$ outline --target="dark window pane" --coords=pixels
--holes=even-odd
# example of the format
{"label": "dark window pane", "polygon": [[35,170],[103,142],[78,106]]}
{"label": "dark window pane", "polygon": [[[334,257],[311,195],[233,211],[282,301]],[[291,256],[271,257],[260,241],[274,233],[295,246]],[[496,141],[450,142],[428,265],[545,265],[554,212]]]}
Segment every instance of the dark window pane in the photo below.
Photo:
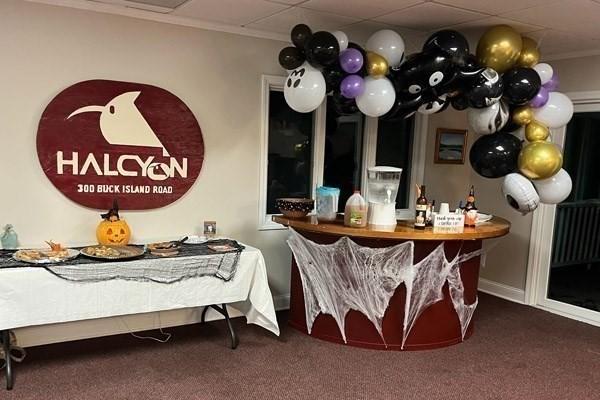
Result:
{"label": "dark window pane", "polygon": [[403,170],[401,177],[400,185],[396,201],[396,208],[401,209],[408,208],[410,189],[409,187],[412,161],[412,149],[414,125],[414,116],[400,121],[386,121],[379,119],[378,124],[376,159],[376,166],[388,166],[402,168]]}
{"label": "dark window pane", "polygon": [[324,170],[324,177],[323,181],[325,186],[340,188],[340,194],[338,210],[343,213],[347,199],[353,194],[354,189],[360,189],[361,185],[362,161],[362,144],[364,121],[362,114],[358,113],[350,115],[341,115],[336,112],[330,100],[327,107]]}
{"label": "dark window pane", "polygon": [[563,168],[571,175],[573,182],[573,188],[567,202],[580,201],[600,198],[600,158],[596,156],[598,149],[600,149],[600,113],[596,112],[584,112],[582,113],[575,113],[572,119],[567,126],[564,150],[564,159]]}
{"label": "dark window pane", "polygon": [[267,195],[267,214],[279,214],[274,200],[283,197],[311,197],[312,193],[311,187],[312,153],[313,121],[313,113],[299,113],[294,111],[286,104],[283,93],[279,91],[271,91],[269,98],[269,123]]}

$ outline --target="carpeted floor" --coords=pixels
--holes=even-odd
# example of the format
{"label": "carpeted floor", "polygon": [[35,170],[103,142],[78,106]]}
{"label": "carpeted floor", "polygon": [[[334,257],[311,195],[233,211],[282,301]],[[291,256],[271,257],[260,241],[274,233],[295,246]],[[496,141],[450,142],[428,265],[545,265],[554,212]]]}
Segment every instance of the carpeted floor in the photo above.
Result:
{"label": "carpeted floor", "polygon": [[255,326],[246,326],[244,319],[235,319],[241,342],[237,350],[229,350],[224,321],[217,321],[202,327],[197,325],[167,330],[175,335],[168,344],[145,341],[126,335],[31,348],[25,363],[16,366],[17,382],[13,392],[0,391],[0,399],[97,399],[101,400],[128,399],[392,399],[534,399],[587,400],[600,399],[600,329],[538,310],[482,294],[476,316],[476,333],[462,344],[443,349],[419,352],[390,352],[352,348],[313,339],[285,326],[285,313],[280,315],[282,332],[280,339]]}

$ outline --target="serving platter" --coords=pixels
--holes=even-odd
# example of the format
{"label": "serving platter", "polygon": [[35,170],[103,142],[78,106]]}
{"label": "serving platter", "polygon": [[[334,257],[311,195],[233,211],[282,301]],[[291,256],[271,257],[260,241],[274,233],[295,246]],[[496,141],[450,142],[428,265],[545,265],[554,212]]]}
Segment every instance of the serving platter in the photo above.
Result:
{"label": "serving platter", "polygon": [[142,247],[132,246],[119,246],[97,245],[85,247],[81,250],[81,254],[92,259],[103,260],[122,260],[133,259],[142,256],[145,252]]}
{"label": "serving platter", "polygon": [[57,251],[45,248],[47,249],[35,249],[19,250],[14,253],[13,257],[15,260],[31,264],[52,264],[59,263],[76,258],[80,253],[80,251],[73,249],[64,249]]}

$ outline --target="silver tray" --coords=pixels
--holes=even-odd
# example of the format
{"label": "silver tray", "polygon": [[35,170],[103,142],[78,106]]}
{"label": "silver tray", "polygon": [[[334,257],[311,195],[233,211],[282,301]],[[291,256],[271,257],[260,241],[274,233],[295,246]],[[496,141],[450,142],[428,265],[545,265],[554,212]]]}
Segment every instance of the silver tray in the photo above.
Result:
{"label": "silver tray", "polygon": [[[144,248],[133,246],[118,246],[98,245],[85,247],[81,250],[81,254],[85,256],[93,259],[102,260],[125,260],[137,258],[142,256],[145,252]],[[93,253],[93,249],[103,247],[112,249],[118,252],[118,255],[110,256],[111,255],[104,256],[100,256]]]}
{"label": "silver tray", "polygon": [[47,249],[41,249],[19,250],[13,254],[13,258],[18,261],[33,264],[52,264],[59,263],[70,260],[76,258],[80,254],[80,250],[70,249],[66,249],[68,255],[61,257],[49,257],[37,259],[30,259],[25,256],[26,252],[36,251],[42,254],[49,252],[51,250]]}

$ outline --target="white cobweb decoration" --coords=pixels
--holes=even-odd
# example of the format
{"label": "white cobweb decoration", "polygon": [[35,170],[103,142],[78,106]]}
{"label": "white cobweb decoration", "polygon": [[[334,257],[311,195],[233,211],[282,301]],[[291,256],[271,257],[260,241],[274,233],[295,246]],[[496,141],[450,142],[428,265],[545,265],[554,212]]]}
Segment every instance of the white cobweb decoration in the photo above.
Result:
{"label": "white cobweb decoration", "polygon": [[443,299],[443,285],[448,282],[451,299],[460,321],[462,338],[463,340],[478,301],[468,305],[464,302],[464,289],[460,275],[459,264],[482,254],[481,250],[456,256],[453,260],[447,261],[442,243],[420,263],[414,264],[414,245],[412,241],[385,248],[371,248],[358,245],[347,237],[343,237],[331,245],[317,244],[303,237],[294,230],[290,229],[289,245],[294,255],[301,277],[304,292],[307,330],[311,333],[314,322],[319,313],[331,315],[337,324],[343,339],[346,343],[345,318],[349,310],[359,311],[371,321],[385,343],[382,328],[382,321],[390,300],[399,285],[404,282],[406,289],[402,349],[415,322],[426,308]]}

